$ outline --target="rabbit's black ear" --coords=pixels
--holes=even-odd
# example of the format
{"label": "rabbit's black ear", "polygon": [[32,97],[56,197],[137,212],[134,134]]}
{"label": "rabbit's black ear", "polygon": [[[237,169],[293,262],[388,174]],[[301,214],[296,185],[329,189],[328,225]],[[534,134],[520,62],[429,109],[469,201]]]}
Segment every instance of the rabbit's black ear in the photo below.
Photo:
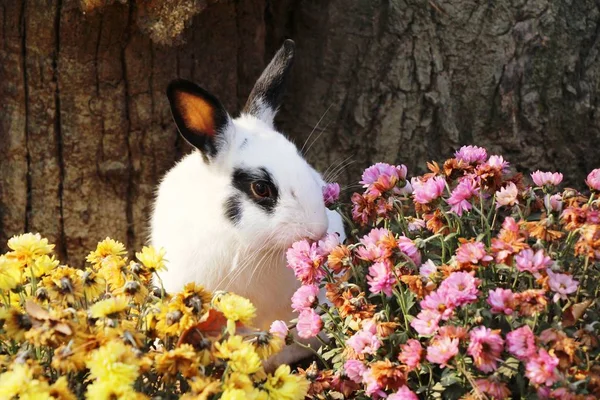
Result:
{"label": "rabbit's black ear", "polygon": [[217,98],[192,82],[180,79],[171,82],[167,89],[167,95],[170,103],[172,115],[179,131],[186,141],[202,152],[205,158],[209,159],[215,156],[225,141],[225,133],[231,120],[226,110]]}
{"label": "rabbit's black ear", "polygon": [[294,59],[294,51],[295,45],[293,41],[289,39],[285,41],[272,60],[263,72],[255,85],[243,110],[244,113],[250,114],[258,118],[271,125],[283,98],[285,84]]}

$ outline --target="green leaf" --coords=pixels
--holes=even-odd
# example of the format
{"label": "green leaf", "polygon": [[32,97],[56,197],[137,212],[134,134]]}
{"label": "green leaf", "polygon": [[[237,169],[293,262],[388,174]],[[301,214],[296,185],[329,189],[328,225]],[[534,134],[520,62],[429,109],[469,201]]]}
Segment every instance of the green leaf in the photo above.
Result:
{"label": "green leaf", "polygon": [[513,357],[509,357],[497,370],[497,373],[501,374],[506,377],[509,378],[513,377],[518,371],[519,367],[520,361]]}

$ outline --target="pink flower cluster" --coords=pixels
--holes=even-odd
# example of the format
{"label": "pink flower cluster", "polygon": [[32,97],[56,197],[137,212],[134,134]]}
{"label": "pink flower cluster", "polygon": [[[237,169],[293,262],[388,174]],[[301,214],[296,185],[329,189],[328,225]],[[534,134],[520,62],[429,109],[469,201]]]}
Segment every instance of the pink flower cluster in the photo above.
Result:
{"label": "pink flower cluster", "polygon": [[421,204],[427,204],[440,197],[445,189],[446,182],[444,178],[445,177],[437,176],[422,182],[419,178],[411,178],[411,185],[413,189],[414,202]]}
{"label": "pink flower cluster", "polygon": [[556,172],[557,173],[547,172],[543,172],[538,170],[531,174],[532,179],[537,186],[558,186],[562,182],[563,178],[563,174]]}
{"label": "pink flower cluster", "polygon": [[364,170],[360,183],[366,190],[366,194],[375,197],[379,197],[384,192],[394,189],[399,182],[404,182],[406,178],[407,170],[405,165],[395,166],[384,163],[378,163]]}
{"label": "pink flower cluster", "polygon": [[455,213],[460,217],[464,211],[468,211],[472,209],[472,205],[470,202],[471,198],[479,194],[479,189],[474,179],[467,177],[463,179],[453,191],[447,201],[451,206],[451,211]]}

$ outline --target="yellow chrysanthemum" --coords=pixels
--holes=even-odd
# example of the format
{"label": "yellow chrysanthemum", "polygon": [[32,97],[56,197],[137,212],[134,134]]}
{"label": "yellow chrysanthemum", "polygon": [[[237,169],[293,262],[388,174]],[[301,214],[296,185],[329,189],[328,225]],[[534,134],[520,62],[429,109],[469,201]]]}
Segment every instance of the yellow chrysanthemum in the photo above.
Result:
{"label": "yellow chrysanthemum", "polygon": [[184,289],[180,292],[175,295],[175,297],[180,298],[183,303],[188,307],[191,308],[193,313],[197,315],[202,314],[207,311],[210,306],[210,302],[212,298],[212,294],[206,290],[202,286],[192,282],[185,285]]}
{"label": "yellow chrysanthemum", "polygon": [[139,368],[138,361],[131,348],[120,341],[114,340],[106,344],[93,352],[86,364],[90,371],[90,376],[95,379],[102,382],[110,382],[113,387],[117,388],[125,386],[131,386],[135,381],[139,375]]}
{"label": "yellow chrysanthemum", "polygon": [[117,289],[113,290],[113,294],[126,296],[133,302],[140,305],[144,303],[146,299],[149,294],[149,290],[147,286],[135,280],[129,279],[131,280],[127,280],[123,286]]}
{"label": "yellow chrysanthemum", "polygon": [[101,296],[106,290],[106,280],[93,270],[89,268],[85,270],[78,270],[78,274],[80,277],[82,282],[84,295],[88,301],[92,301],[97,298]]}
{"label": "yellow chrysanthemum", "polygon": [[59,261],[53,256],[44,255],[35,259],[33,263],[30,268],[25,269],[24,273],[26,277],[31,277],[33,271],[33,276],[37,279],[47,274],[53,270],[59,265]]}
{"label": "yellow chrysanthemum", "polygon": [[25,340],[25,333],[32,328],[32,322],[28,315],[15,307],[11,307],[6,309],[0,307],[0,322],[3,322],[2,326],[7,338],[12,339],[18,342]]}
{"label": "yellow chrysanthemum", "polygon": [[256,315],[256,308],[249,300],[241,296],[231,293],[226,293],[215,297],[214,301],[214,305],[216,309],[222,312],[229,321],[240,322],[245,325],[249,325]]}
{"label": "yellow chrysanthemum", "polygon": [[109,285],[111,290],[114,290],[121,287],[125,284],[126,280],[126,260],[122,258],[118,257],[112,257],[104,260],[101,265],[98,271],[98,276],[106,281]]}
{"label": "yellow chrysanthemum", "polygon": [[86,261],[92,264],[97,264],[101,263],[108,257],[115,257],[119,258],[126,254],[125,246],[121,243],[107,237],[106,239],[98,243],[96,250],[91,252],[87,257]]}
{"label": "yellow chrysanthemum", "polygon": [[12,255],[13,255],[24,263],[29,263],[33,260],[46,254],[50,254],[53,250],[54,246],[53,244],[49,244],[47,239],[41,237],[39,233],[34,234],[30,233],[24,234],[12,237],[8,242],[8,247],[13,250]]}
{"label": "yellow chrysanthemum", "polygon": [[113,382],[109,381],[97,381],[88,386],[86,393],[85,398],[89,400],[111,400],[115,399],[124,400],[134,400],[147,399],[147,397],[137,392],[130,386],[115,386]]}
{"label": "yellow chrysanthemum", "polygon": [[239,389],[227,389],[225,390],[224,390],[220,399],[225,400],[246,400],[248,397],[247,392],[244,391]]}
{"label": "yellow chrysanthemum", "polygon": [[251,392],[254,388],[252,381],[248,375],[237,372],[232,372],[226,376],[224,381],[223,388],[225,390],[233,390],[237,389],[241,390],[245,392]]}
{"label": "yellow chrysanthemum", "polygon": [[0,399],[11,399],[21,393],[26,383],[32,380],[33,374],[30,368],[25,364],[13,364],[12,370],[5,372],[0,375]]}
{"label": "yellow chrysanthemum", "polygon": [[192,326],[196,321],[196,320],[191,313],[191,309],[185,306],[181,300],[182,299],[175,298],[167,304],[162,304],[160,307],[160,311],[156,318],[156,329],[161,336],[167,335],[178,336],[184,331]]}
{"label": "yellow chrysanthemum", "polygon": [[21,281],[21,268],[19,263],[17,260],[2,255],[0,258],[0,290],[7,291],[13,289],[18,286]]}
{"label": "yellow chrysanthemum", "polygon": [[291,373],[291,368],[287,365],[280,365],[273,375],[268,377],[267,381],[265,382],[264,387],[269,393],[271,399],[282,400],[301,400],[305,398],[309,388],[309,382],[303,377]]}
{"label": "yellow chrysanthemum", "polygon": [[123,312],[129,308],[129,303],[126,297],[121,296],[117,296],[105,300],[99,301],[92,305],[89,310],[90,314],[93,318],[117,318],[119,314]]}
{"label": "yellow chrysanthemum", "polygon": [[60,400],[76,400],[76,396],[72,393],[68,385],[68,381],[65,376],[61,376],[61,377],[57,379],[55,383],[50,386],[49,395],[55,399]]}
{"label": "yellow chrysanthemum", "polygon": [[150,246],[144,246],[141,252],[136,252],[136,257],[144,266],[148,271],[154,272],[161,271],[166,269],[164,257],[166,253],[165,249],[161,248],[157,251],[154,247]]}
{"label": "yellow chrysanthemum", "polygon": [[215,379],[211,377],[201,376],[197,376],[187,381],[190,387],[190,393],[187,394],[181,397],[181,400],[190,399],[208,399],[214,394],[221,393],[221,381]]}
{"label": "yellow chrysanthemum", "polygon": [[22,389],[21,393],[19,397],[20,400],[46,400],[50,399],[50,388],[47,382],[40,380],[36,379],[32,379],[26,383]]}
{"label": "yellow chrysanthemum", "polygon": [[42,286],[48,290],[48,294],[51,300],[55,302],[71,305],[74,305],[79,299],[83,298],[83,287],[81,278],[78,274],[78,270],[67,266],[62,266],[55,269],[48,275],[43,278],[42,282]]}
{"label": "yellow chrysanthemum", "polygon": [[280,337],[272,334],[268,332],[260,332],[250,341],[254,346],[255,350],[260,358],[264,360],[277,353],[281,350],[284,345],[284,340]]}
{"label": "yellow chrysanthemum", "polygon": [[187,344],[183,344],[173,350],[157,355],[155,359],[156,371],[168,379],[175,379],[178,373],[181,373],[184,377],[189,378],[198,375],[199,370],[196,353],[191,345]]}
{"label": "yellow chrysanthemum", "polygon": [[51,364],[53,368],[64,374],[81,371],[85,368],[86,356],[85,351],[74,351],[75,346],[71,343],[69,344],[58,347],[54,352]]}
{"label": "yellow chrysanthemum", "polygon": [[228,364],[233,371],[242,373],[243,374],[252,374],[260,370],[262,366],[260,358],[250,343],[244,341],[242,337],[235,334],[222,343],[215,343],[216,350],[215,355],[216,357],[228,360]]}

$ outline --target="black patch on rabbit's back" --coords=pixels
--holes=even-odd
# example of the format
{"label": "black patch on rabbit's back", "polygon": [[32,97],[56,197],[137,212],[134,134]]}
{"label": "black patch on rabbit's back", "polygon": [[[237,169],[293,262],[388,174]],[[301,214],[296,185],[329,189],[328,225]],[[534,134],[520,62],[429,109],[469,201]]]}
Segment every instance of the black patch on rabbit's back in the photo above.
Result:
{"label": "black patch on rabbit's back", "polygon": [[240,199],[235,196],[230,196],[226,201],[224,205],[225,213],[226,217],[235,225],[241,220],[242,214],[242,205]]}
{"label": "black patch on rabbit's back", "polygon": [[[270,173],[265,168],[249,169],[236,168],[233,173],[232,180],[232,184],[234,188],[243,193],[252,201],[269,214],[273,213],[279,197],[279,193],[276,185]],[[255,181],[260,181],[268,185],[271,191],[271,197],[258,198],[253,194],[251,186]]]}

